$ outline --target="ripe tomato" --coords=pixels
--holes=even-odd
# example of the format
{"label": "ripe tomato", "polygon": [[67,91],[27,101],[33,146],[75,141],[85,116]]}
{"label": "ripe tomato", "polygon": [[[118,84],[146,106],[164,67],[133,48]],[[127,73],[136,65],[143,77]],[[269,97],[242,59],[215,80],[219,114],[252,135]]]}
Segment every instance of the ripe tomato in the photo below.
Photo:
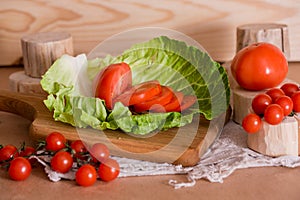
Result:
{"label": "ripe tomato", "polygon": [[175,92],[171,100],[168,104],[161,106],[163,105],[156,105],[152,106],[151,111],[156,112],[172,112],[176,110],[181,105],[184,95],[182,92]]}
{"label": "ripe tomato", "polygon": [[94,157],[97,161],[101,162],[105,162],[104,161],[109,158],[110,154],[109,150],[105,144],[100,143],[97,143],[93,144],[93,145],[89,151],[93,158]]}
{"label": "ripe tomato", "polygon": [[36,152],[35,148],[34,148],[30,146],[26,146],[19,154],[20,157],[28,157],[32,155]]}
{"label": "ripe tomato", "polygon": [[14,158],[11,162],[8,171],[10,178],[17,181],[21,181],[27,179],[29,176],[31,172],[32,167],[31,166],[30,162],[25,158],[21,157],[16,157],[18,158]]}
{"label": "ripe tomato", "polygon": [[293,111],[296,112],[300,112],[300,91],[298,91],[294,93],[291,98],[293,102]]}
{"label": "ripe tomato", "polygon": [[138,84],[134,86],[130,89],[126,91],[115,99],[114,98],[114,102],[121,102],[123,105],[128,106],[140,103],[140,102],[144,102],[149,100],[155,96],[161,93],[162,88],[158,81],[154,80],[153,81],[149,81]]}
{"label": "ripe tomato", "polygon": [[70,153],[65,151],[59,151],[52,157],[50,165],[51,165],[52,170],[56,171],[60,173],[65,173],[69,171],[72,167],[73,163],[73,159]]}
{"label": "ripe tomato", "polygon": [[87,152],[87,150],[84,144],[81,140],[76,140],[70,143],[72,144],[70,146],[71,148],[74,152],[74,154],[75,158],[84,159],[83,154]]}
{"label": "ripe tomato", "polygon": [[286,116],[290,114],[293,110],[293,102],[291,98],[285,95],[286,96],[281,96],[276,99],[274,103],[280,105],[283,110],[284,114],[284,116]]}
{"label": "ripe tomato", "polygon": [[242,126],[246,132],[251,133],[255,133],[260,130],[262,122],[261,123],[261,119],[257,114],[251,113],[249,114],[245,117],[244,118],[242,122]]}
{"label": "ripe tomato", "polygon": [[154,105],[161,105],[161,106],[165,105],[169,103],[173,97],[173,95],[174,95],[172,90],[170,87],[162,86],[162,88],[161,93],[151,98],[150,100],[141,102],[137,104],[134,104],[134,110],[137,112],[141,112],[146,111],[152,109],[151,107]]}
{"label": "ripe tomato", "polygon": [[266,107],[272,103],[272,98],[268,95],[263,93],[259,93],[261,94],[258,94],[253,98],[252,103],[252,108],[254,112],[258,115],[263,115],[266,108]]}
{"label": "ripe tomato", "polygon": [[184,96],[182,101],[180,107],[176,108],[175,111],[180,112],[185,110],[192,106],[197,100],[197,97],[192,95],[188,95]]}
{"label": "ripe tomato", "polygon": [[298,85],[294,83],[285,83],[285,84],[281,86],[281,89],[284,91],[285,95],[289,96],[290,97],[297,91],[299,91],[299,85]]}
{"label": "ripe tomato", "polygon": [[89,186],[93,185],[96,182],[97,178],[97,173],[96,168],[89,164],[84,164],[86,165],[82,165],[77,171],[75,175],[75,179],[77,184],[81,186]]}
{"label": "ripe tomato", "polygon": [[281,96],[284,96],[285,94],[283,90],[279,88],[273,88],[269,89],[266,93],[268,95],[272,98],[272,102],[275,102],[276,99]]}
{"label": "ripe tomato", "polygon": [[118,162],[116,160],[109,158],[103,163],[101,163],[98,169],[98,174],[101,180],[106,181],[111,181],[115,179],[119,175],[120,169]]}
{"label": "ripe tomato", "polygon": [[231,71],[234,78],[241,87],[248,90],[254,90],[256,91],[274,87],[281,83],[285,78],[287,74],[288,70],[288,64],[286,59],[284,55],[281,50],[272,44],[266,43],[260,42],[262,43],[256,43],[244,48],[237,53],[234,58],[231,65]]}
{"label": "ripe tomato", "polygon": [[282,108],[277,104],[270,104],[266,109],[264,114],[264,118],[266,122],[272,125],[276,125],[283,121],[284,116],[284,112]]}
{"label": "ripe tomato", "polygon": [[105,101],[106,106],[109,110],[113,108],[113,104],[112,99],[124,92],[127,88],[131,87],[132,83],[132,76],[131,71],[129,65],[123,62],[122,63],[112,64],[106,67],[98,73],[98,74],[94,80],[93,85],[95,97],[97,97]]}
{"label": "ripe tomato", "polygon": [[45,145],[46,150],[53,151],[57,151],[62,149],[66,147],[66,138],[61,133],[57,132],[53,132],[51,133],[47,136],[45,140],[46,144],[46,147]]}
{"label": "ripe tomato", "polygon": [[0,162],[7,161],[13,159],[14,157],[18,157],[19,153],[18,154],[18,149],[13,145],[12,145],[8,144],[10,145],[5,145],[4,147],[0,149]]}

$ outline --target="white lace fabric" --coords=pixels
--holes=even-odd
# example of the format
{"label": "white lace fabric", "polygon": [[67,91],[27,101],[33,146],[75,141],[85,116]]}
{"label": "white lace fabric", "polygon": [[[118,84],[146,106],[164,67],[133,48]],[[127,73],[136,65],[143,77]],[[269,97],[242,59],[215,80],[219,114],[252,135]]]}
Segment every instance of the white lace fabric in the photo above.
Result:
{"label": "white lace fabric", "polygon": [[[230,121],[224,128],[219,138],[215,141],[211,147],[202,157],[200,161],[196,166],[190,167],[183,167],[180,165],[174,165],[166,163],[157,163],[130,159],[117,157],[112,157],[120,163],[120,172],[119,177],[140,176],[162,175],[179,174],[186,174],[188,182],[178,182],[175,180],[170,180],[168,183],[176,189],[183,187],[193,187],[199,179],[205,179],[211,182],[218,182],[222,183],[224,179],[232,174],[235,170],[240,169],[254,167],[283,166],[293,168],[300,166],[300,157],[296,156],[283,156],[275,158],[262,155],[247,148],[247,135],[240,126],[235,123]],[[74,179],[75,172],[73,171],[66,174],[62,174],[54,172],[51,169],[42,159],[38,159],[45,167],[45,171],[48,175],[49,179],[53,181],[58,181],[62,179]]]}

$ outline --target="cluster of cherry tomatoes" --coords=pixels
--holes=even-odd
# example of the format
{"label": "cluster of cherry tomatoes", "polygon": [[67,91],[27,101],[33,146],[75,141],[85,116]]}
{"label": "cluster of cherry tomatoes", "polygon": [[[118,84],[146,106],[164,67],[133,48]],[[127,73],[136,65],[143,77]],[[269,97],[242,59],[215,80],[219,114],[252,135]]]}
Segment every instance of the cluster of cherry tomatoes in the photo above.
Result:
{"label": "cluster of cherry tomatoes", "polygon": [[258,132],[260,128],[262,123],[262,118],[266,122],[272,125],[276,125],[282,122],[282,121],[286,116],[294,114],[300,112],[300,92],[299,85],[292,83],[285,83],[279,88],[272,88],[268,90],[264,93],[260,93],[255,96],[252,101],[252,107],[253,113],[248,114],[242,121],[242,125],[245,131],[249,133],[253,133]]}
{"label": "cluster of cherry tomatoes", "polygon": [[[61,173],[66,173],[73,169],[77,170],[75,176],[76,183],[81,186],[89,186],[94,184],[98,178],[104,181],[111,181],[118,177],[120,170],[118,162],[110,157],[110,152],[106,145],[97,142],[87,149],[83,142],[80,140],[76,140],[69,143],[61,133],[57,132],[52,132],[46,137],[45,141],[42,141],[36,149],[32,147],[24,145],[19,149],[12,145],[6,145],[0,149],[0,163],[2,167],[8,167],[8,173],[11,179],[19,181],[27,179],[30,176],[34,160],[34,156],[51,156],[50,165],[52,170]],[[41,151],[38,149],[44,149]]]}
{"label": "cluster of cherry tomatoes", "polygon": [[174,91],[169,87],[161,85],[157,80],[148,81],[132,86],[132,75],[131,70],[128,64],[123,62],[109,65],[99,72],[94,81],[93,87],[94,87],[95,96],[105,101],[106,107],[111,110],[116,102],[120,102],[124,105],[130,107],[134,112],[139,113],[151,110],[153,112],[180,112],[188,108],[194,104],[197,100],[196,96],[190,95],[185,95],[181,92],[177,91]]}

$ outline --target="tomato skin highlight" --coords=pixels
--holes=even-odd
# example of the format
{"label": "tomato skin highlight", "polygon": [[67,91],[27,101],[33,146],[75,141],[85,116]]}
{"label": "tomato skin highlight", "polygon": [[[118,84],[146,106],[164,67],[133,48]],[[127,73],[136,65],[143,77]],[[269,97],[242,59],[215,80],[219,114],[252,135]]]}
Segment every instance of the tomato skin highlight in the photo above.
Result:
{"label": "tomato skin highlight", "polygon": [[174,93],[173,93],[172,89],[166,86],[162,86],[162,88],[161,93],[151,98],[150,100],[146,101],[136,104],[133,105],[136,112],[141,112],[146,111],[152,109],[153,106],[158,105],[163,106],[169,103],[173,97]]}
{"label": "tomato skin highlight", "polygon": [[110,152],[108,148],[105,144],[99,143],[95,143],[95,145],[94,143],[89,151],[92,156],[93,157],[95,161],[103,162],[107,159],[109,158],[110,154]]}
{"label": "tomato skin highlight", "polygon": [[260,130],[262,122],[260,117],[257,115],[253,113],[248,114],[246,117],[245,116],[242,122],[242,126],[246,132],[252,134],[258,132]]}
{"label": "tomato skin highlight", "polygon": [[25,180],[26,179],[30,176],[32,168],[30,163],[26,158],[20,157],[16,157],[18,158],[13,159],[10,164],[8,171],[9,175],[12,180],[21,181]]}
{"label": "tomato skin highlight", "polygon": [[73,163],[73,159],[70,153],[65,151],[59,151],[52,157],[50,165],[53,170],[58,172],[61,173],[65,173],[69,171],[72,167]]}
{"label": "tomato skin highlight", "polygon": [[234,78],[241,87],[245,89],[250,90],[256,91],[271,88],[276,86],[280,84],[285,78],[287,74],[288,70],[288,63],[284,55],[280,49],[273,45],[268,43],[261,42],[252,44],[244,48],[237,53],[233,59],[231,66],[231,71]]}
{"label": "tomato skin highlight", "polygon": [[252,108],[254,112],[258,115],[263,115],[265,110],[269,104],[270,105],[272,102],[272,98],[268,95],[263,93],[259,93],[261,94],[258,94],[253,98],[252,103]]}
{"label": "tomato skin highlight", "polygon": [[138,84],[134,86],[120,95],[114,99],[114,103],[119,102],[121,102],[123,105],[128,106],[140,103],[141,102],[147,101],[154,97],[155,96],[161,93],[162,88],[159,82],[155,80],[151,81],[149,81]]}
{"label": "tomato skin highlight", "polygon": [[118,162],[116,160],[109,158],[103,163],[101,163],[97,171],[100,178],[102,180],[108,182],[106,181],[111,181],[117,178],[119,174],[120,170],[120,168]]}
{"label": "tomato skin highlight", "polygon": [[58,132],[53,132],[51,133],[47,136],[45,140],[46,144],[45,148],[47,149],[45,150],[53,151],[57,151],[62,149],[66,147],[66,141],[67,143],[65,136]]}
{"label": "tomato skin highlight", "polygon": [[93,84],[94,96],[99,98],[105,101],[106,106],[109,110],[113,108],[113,99],[117,96],[118,96],[126,90],[126,89],[131,87],[132,83],[132,76],[130,66],[124,62],[121,63],[111,64],[100,71],[94,80]]}
{"label": "tomato skin highlight", "polygon": [[284,116],[288,116],[293,110],[293,103],[292,99],[288,96],[282,96],[278,97],[275,101],[275,105],[276,104],[280,105],[283,110],[284,114]]}
{"label": "tomato skin highlight", "polygon": [[6,145],[2,148],[0,150],[0,162],[8,161],[9,160],[19,156],[18,149],[13,145],[7,144],[9,145]]}
{"label": "tomato skin highlight", "polygon": [[96,168],[89,164],[84,164],[86,165],[82,165],[77,171],[75,175],[75,179],[77,184],[85,187],[93,185],[96,182],[97,178],[97,173]]}
{"label": "tomato skin highlight", "polygon": [[276,125],[282,122],[282,121],[284,117],[284,112],[280,105],[276,104],[270,104],[266,109],[264,115],[264,120],[268,123],[272,125]]}

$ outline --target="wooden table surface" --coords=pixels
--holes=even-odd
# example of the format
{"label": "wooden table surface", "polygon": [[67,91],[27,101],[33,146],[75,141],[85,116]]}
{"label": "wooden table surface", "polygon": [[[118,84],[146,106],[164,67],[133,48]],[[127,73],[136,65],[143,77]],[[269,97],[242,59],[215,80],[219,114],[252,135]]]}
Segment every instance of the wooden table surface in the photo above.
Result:
{"label": "wooden table surface", "polygon": [[[49,181],[41,166],[37,166],[32,171],[32,173],[26,181],[18,182],[10,180],[7,174],[4,170],[0,170],[0,199],[224,199],[286,199],[292,200],[300,198],[300,186],[299,182],[300,172],[299,168],[292,169],[280,167],[265,167],[244,169],[236,171],[221,183],[211,183],[206,180],[198,180],[194,187],[178,189],[176,190],[167,184],[170,179],[185,181],[186,176],[182,175],[156,176],[120,178],[112,182],[108,183],[97,181],[95,185],[86,188],[77,186],[74,181],[62,181],[55,183]],[[28,143],[32,142],[28,136],[28,129],[31,122],[16,115],[4,112],[0,112],[0,144],[6,144],[11,143],[19,146],[22,141]],[[8,75],[14,72],[22,70],[22,68],[14,67],[0,67],[0,89],[8,89]],[[289,73],[288,77],[296,81],[300,82],[300,63],[290,63]]]}

